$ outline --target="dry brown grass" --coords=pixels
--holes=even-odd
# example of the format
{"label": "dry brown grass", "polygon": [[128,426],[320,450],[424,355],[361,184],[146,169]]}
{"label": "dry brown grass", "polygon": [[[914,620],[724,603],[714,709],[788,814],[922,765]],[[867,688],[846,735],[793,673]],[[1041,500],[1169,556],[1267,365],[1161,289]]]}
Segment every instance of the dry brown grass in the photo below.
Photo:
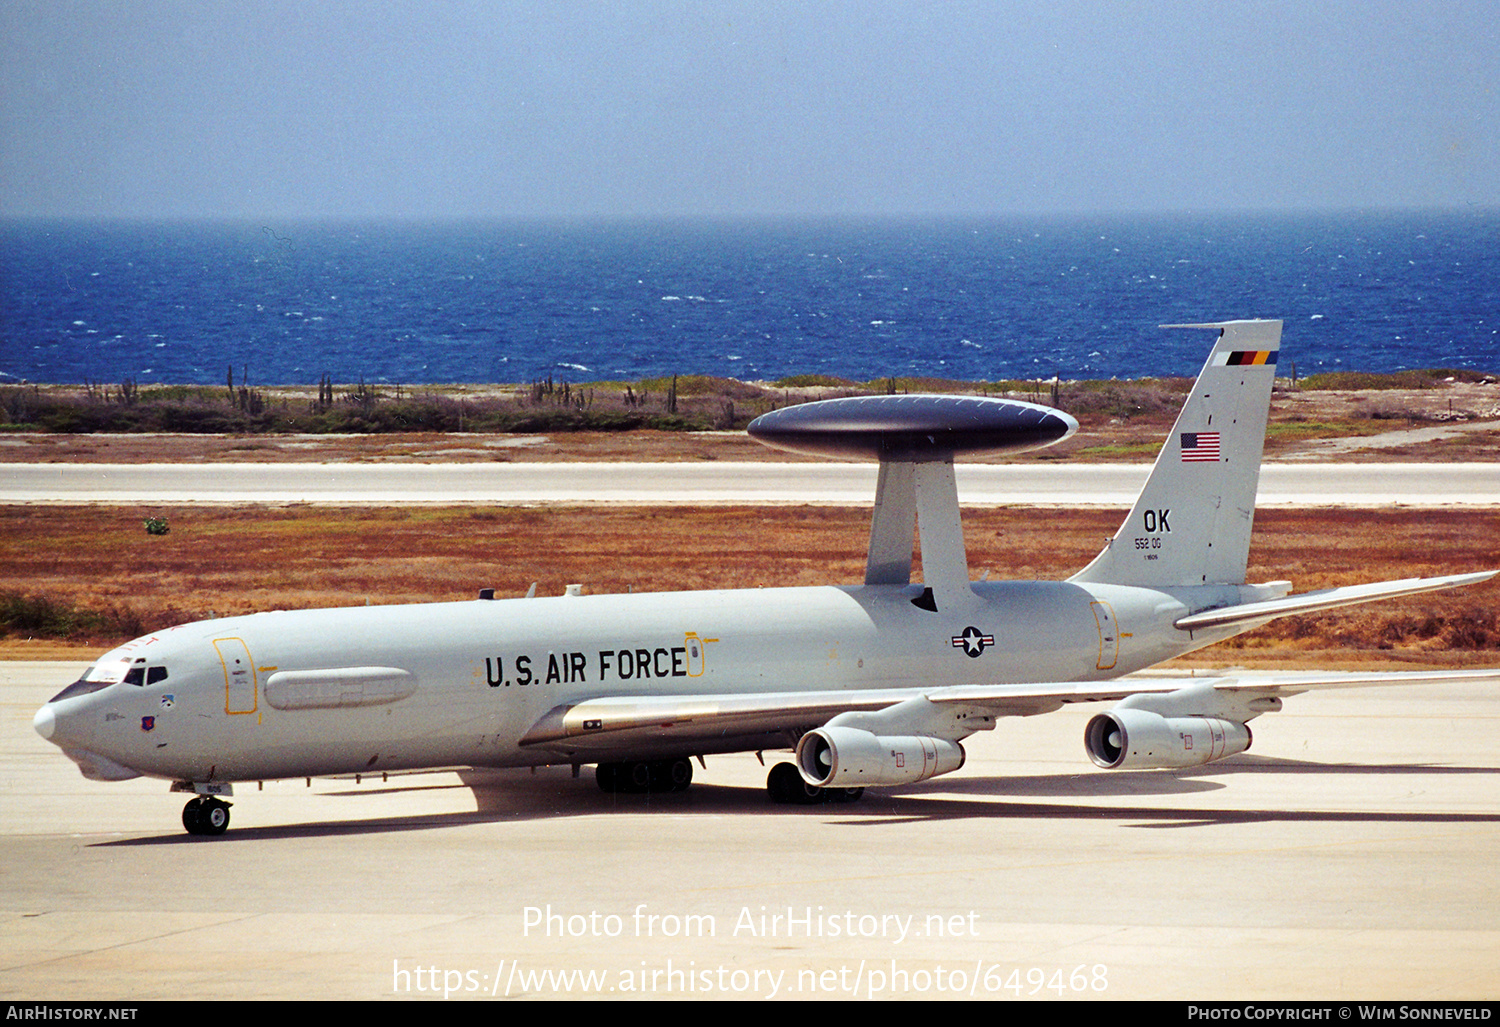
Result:
{"label": "dry brown grass", "polygon": [[[0,551],[4,590],[125,616],[148,629],[192,619],[268,609],[465,599],[490,586],[501,596],[521,595],[534,580],[540,594],[559,594],[569,582],[582,582],[590,593],[858,582],[862,575],[869,514],[862,508],[797,507],[332,509],[328,508],[167,508],[170,534],[146,536],[139,513],[105,507],[18,507],[7,510]],[[1292,579],[1298,592],[1374,580],[1500,567],[1500,511],[1295,511],[1269,510],[1258,513],[1250,580]],[[1500,664],[1500,585],[1489,585],[1284,620],[1192,657],[1195,664],[1277,666],[1451,666]],[[993,579],[1060,579],[1085,564],[1119,523],[1119,512],[1018,509],[971,510],[964,515],[971,566]],[[0,643],[0,657],[61,651],[52,644],[41,649],[22,634]],[[76,636],[85,655],[125,638]]]}

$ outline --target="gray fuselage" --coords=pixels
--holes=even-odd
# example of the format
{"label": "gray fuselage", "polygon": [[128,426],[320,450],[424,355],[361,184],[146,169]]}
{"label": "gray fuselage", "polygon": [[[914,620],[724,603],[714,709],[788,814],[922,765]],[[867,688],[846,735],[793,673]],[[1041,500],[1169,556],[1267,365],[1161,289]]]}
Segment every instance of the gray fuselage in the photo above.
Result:
{"label": "gray fuselage", "polygon": [[[1192,610],[1239,601],[1237,587],[1161,589],[1053,582],[974,584],[970,598],[934,611],[921,585],[794,588],[566,597],[274,612],[188,624],[134,641],[102,657],[89,672],[99,679],[113,676],[108,668],[145,668],[146,672],[52,704],[52,736],[91,776],[121,778],[140,774],[188,781],[232,781],[457,765],[520,766],[572,761],[555,752],[518,744],[531,726],[556,707],[605,696],[712,695],[1109,679],[1227,637],[1237,629],[1188,633],[1171,623]],[[727,739],[696,752],[760,747]]]}

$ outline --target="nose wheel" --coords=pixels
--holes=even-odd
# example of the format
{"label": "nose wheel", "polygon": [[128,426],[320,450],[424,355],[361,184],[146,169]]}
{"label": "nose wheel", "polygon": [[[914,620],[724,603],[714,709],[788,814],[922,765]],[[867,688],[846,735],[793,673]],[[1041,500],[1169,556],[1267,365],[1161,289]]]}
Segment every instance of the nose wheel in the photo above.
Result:
{"label": "nose wheel", "polygon": [[182,821],[188,833],[195,835],[221,835],[226,831],[230,821],[230,805],[215,796],[199,796],[187,802],[183,810]]}

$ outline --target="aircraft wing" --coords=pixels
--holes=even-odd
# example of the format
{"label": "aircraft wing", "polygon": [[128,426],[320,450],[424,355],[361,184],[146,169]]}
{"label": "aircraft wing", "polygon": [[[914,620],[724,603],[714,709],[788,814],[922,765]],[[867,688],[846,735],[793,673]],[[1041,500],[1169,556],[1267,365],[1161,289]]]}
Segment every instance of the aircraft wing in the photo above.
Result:
{"label": "aircraft wing", "polygon": [[1378,600],[1440,590],[1481,582],[1494,577],[1499,571],[1481,572],[1425,578],[1412,578],[1322,590],[1276,599],[1202,611],[1183,617],[1173,623],[1176,628],[1187,630],[1217,627],[1317,611]]}
{"label": "aircraft wing", "polygon": [[938,707],[963,707],[991,717],[1035,715],[1054,711],[1067,704],[1122,700],[1131,695],[1176,693],[1188,686],[1207,687],[1242,698],[1289,696],[1316,689],[1456,683],[1500,685],[1500,668],[1488,670],[1335,674],[1284,674],[1227,676],[1219,678],[1169,677],[1122,678],[1096,682],[1061,682],[746,694],[602,697],[554,708],[535,723],[520,743],[583,757],[581,762],[661,752],[707,753],[792,747],[800,736],[842,713],[882,711],[908,700],[923,698]]}

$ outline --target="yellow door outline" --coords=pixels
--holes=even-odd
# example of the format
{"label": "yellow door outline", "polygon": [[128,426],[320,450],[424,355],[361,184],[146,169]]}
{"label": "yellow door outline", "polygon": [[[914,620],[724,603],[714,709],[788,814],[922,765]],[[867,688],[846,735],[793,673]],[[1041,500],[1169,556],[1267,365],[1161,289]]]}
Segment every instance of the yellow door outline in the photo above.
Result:
{"label": "yellow door outline", "polygon": [[706,665],[706,644],[719,641],[717,638],[700,638],[696,632],[685,632],[684,646],[686,654],[686,672],[688,677],[699,677],[704,674]]}
{"label": "yellow door outline", "polygon": [[1097,670],[1109,670],[1114,668],[1117,662],[1119,650],[1119,635],[1118,626],[1112,609],[1108,603],[1103,601],[1093,601],[1090,606],[1095,618],[1099,643],[1099,654],[1096,666]]}
{"label": "yellow door outline", "polygon": [[230,714],[252,714],[257,711],[258,687],[255,668],[246,644],[239,638],[214,639],[213,643],[224,671],[225,685],[225,713]]}

